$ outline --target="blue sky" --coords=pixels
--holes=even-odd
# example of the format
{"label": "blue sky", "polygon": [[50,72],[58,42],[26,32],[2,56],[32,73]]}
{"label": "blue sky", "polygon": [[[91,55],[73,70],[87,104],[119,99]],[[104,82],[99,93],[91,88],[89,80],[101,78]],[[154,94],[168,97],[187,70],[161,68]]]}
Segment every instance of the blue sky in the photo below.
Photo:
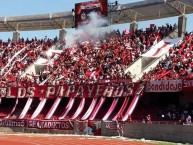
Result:
{"label": "blue sky", "polygon": [[[39,14],[50,13],[59,12],[70,11],[74,8],[74,4],[77,3],[87,1],[91,1],[89,0],[40,0],[1,0],[0,17],[16,16],[29,15]],[[20,36],[26,38],[26,37],[31,38],[37,36],[37,38],[44,38],[44,36],[48,36],[49,38],[53,38],[59,34],[58,30],[52,30],[50,31],[40,31],[24,32],[20,32]],[[164,19],[151,21],[139,22],[138,24],[138,28],[145,28],[149,26],[149,24],[153,23],[159,26],[166,24],[164,23],[169,23],[173,24],[178,22],[178,17],[172,17],[174,18],[170,18]],[[188,19],[187,26],[187,30],[192,32],[193,28],[191,24],[193,21],[193,14],[189,15],[187,15]],[[1,34],[0,32],[0,39],[7,40],[7,38],[12,38],[12,33],[6,33],[2,32]],[[118,0],[118,3],[122,4],[127,3],[137,2],[142,0]],[[111,26],[116,29],[120,29],[129,28],[129,24],[125,24],[121,25]],[[73,30],[67,30],[67,31],[71,32]],[[111,0],[110,2],[115,2]]]}

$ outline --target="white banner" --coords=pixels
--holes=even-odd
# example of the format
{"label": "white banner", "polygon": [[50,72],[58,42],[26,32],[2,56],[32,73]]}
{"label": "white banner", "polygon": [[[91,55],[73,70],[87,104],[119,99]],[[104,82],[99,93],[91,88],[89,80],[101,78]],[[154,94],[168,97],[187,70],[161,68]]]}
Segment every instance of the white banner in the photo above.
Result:
{"label": "white banner", "polygon": [[182,84],[182,80],[158,80],[156,81],[151,81],[146,83],[146,92],[177,92],[182,90],[183,89]]}
{"label": "white banner", "polygon": [[49,61],[48,59],[43,58],[39,58],[35,63],[35,65],[48,65]]}
{"label": "white banner", "polygon": [[178,38],[174,39],[166,39],[162,40],[157,44],[154,46],[152,46],[148,52],[142,55],[144,57],[158,57],[162,56],[162,55],[167,53],[168,52],[170,48],[174,46],[174,44],[178,44],[182,39],[183,38]]}
{"label": "white banner", "polygon": [[110,122],[105,122],[106,124],[106,129],[115,130],[124,130],[125,123],[124,122],[112,121],[108,121]]}

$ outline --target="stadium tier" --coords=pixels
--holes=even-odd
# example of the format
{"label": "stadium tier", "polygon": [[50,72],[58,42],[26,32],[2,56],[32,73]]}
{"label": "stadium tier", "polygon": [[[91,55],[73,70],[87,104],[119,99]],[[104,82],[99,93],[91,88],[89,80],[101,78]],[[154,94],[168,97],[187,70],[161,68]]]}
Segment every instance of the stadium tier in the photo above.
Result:
{"label": "stadium tier", "polygon": [[[46,38],[43,40],[32,39],[32,41],[21,39],[17,42],[7,41],[9,42],[1,42],[2,49],[1,50],[2,59],[1,70],[1,97],[10,97],[13,103],[5,110],[7,102],[3,105],[5,98],[1,99],[3,108],[6,112],[2,111],[2,115],[6,118],[31,119],[57,119],[59,120],[69,118],[73,120],[78,118],[84,120],[115,120],[119,119],[123,121],[131,120],[131,115],[144,89],[140,89],[140,82],[136,83],[132,82],[132,77],[130,73],[125,73],[126,68],[135,63],[137,59],[157,45],[171,33],[176,27],[168,24],[165,26],[157,27],[156,25],[152,25],[144,31],[138,30],[134,32],[126,29],[121,33],[118,29],[98,36],[97,38],[90,34],[83,34],[85,39],[79,38],[70,46],[61,51],[57,49],[57,38],[53,41]],[[169,55],[166,59],[159,62],[159,67],[156,67],[147,74],[144,74],[142,81],[145,86],[144,82],[148,80],[165,79],[173,70],[177,67],[170,67],[174,63],[165,61],[173,61],[172,57],[180,52],[188,51],[186,54],[192,50],[187,49],[187,45],[191,47],[191,35],[187,34],[186,39],[182,42],[169,47]],[[137,117],[134,114],[132,119],[143,119],[146,114],[142,114]],[[87,88],[91,86],[96,89],[96,92]],[[88,98],[89,93],[86,91],[90,91],[91,98]],[[172,79],[179,79],[182,77],[176,77]],[[159,73],[154,71],[159,68]],[[97,91],[102,91],[101,96]],[[184,66],[183,72],[187,70]],[[117,87],[116,85],[122,85],[122,87]],[[99,85],[104,87],[102,90]],[[170,75],[173,77],[177,75]],[[104,97],[111,97],[109,98],[102,98]],[[100,109],[100,114],[98,113]]]}
{"label": "stadium tier", "polygon": [[[178,24],[167,24],[160,26],[151,23],[148,28],[142,29],[137,29],[133,19],[132,29],[116,30],[107,27],[94,29],[94,34],[90,28],[71,36],[70,39],[65,39],[66,31],[61,29],[59,38],[50,39],[46,37],[40,40],[35,37],[32,40],[20,38],[18,33],[14,33],[14,40],[8,39],[7,43],[0,40],[0,127],[15,127],[22,128],[26,131],[35,129],[35,131],[43,129],[49,132],[53,130],[80,132],[86,134],[101,135],[101,127],[106,129],[104,133],[108,134],[108,130],[116,130],[120,136],[124,136],[124,132],[129,132],[125,129],[129,123],[135,123],[149,125],[156,124],[191,125],[193,114],[193,101],[192,97],[193,83],[193,33],[187,33],[180,32],[185,28],[182,26],[184,15],[179,18],[182,22]],[[76,4],[75,17],[79,17],[75,27],[79,25],[83,26],[92,22],[92,14],[90,14],[93,8],[97,11],[97,17],[103,11],[106,20],[108,8],[107,7],[107,1],[95,1],[97,2],[80,3]],[[123,11],[118,8],[114,14],[115,8],[112,6],[112,17],[117,15],[117,11]],[[117,7],[118,3],[116,0],[114,7]],[[172,3],[167,2],[169,6],[172,7]],[[56,20],[54,21],[60,25],[60,22]],[[144,13],[145,20],[147,18]]]}
{"label": "stadium tier", "polygon": [[[88,34],[84,34],[85,35],[84,42],[81,37],[76,43],[61,52],[52,52],[51,56],[45,53],[49,49],[51,49],[53,42],[50,40],[38,40],[34,39],[31,41],[27,40],[26,43],[23,39],[16,43],[12,42],[7,42],[7,46],[2,51],[2,58],[1,73],[2,77],[1,84],[5,84],[9,86],[23,86],[27,84],[29,85],[34,83],[41,84],[43,81],[43,84],[56,85],[80,83],[89,83],[98,82],[99,79],[105,79],[130,78],[129,73],[125,74],[124,70],[142,54],[146,52],[154,43],[155,41],[159,41],[170,33],[174,28],[170,25],[163,27],[158,27],[154,26],[145,30],[146,31],[139,30],[134,33],[125,30],[122,34],[118,31],[114,31],[105,34],[105,36],[98,37],[97,40],[92,36]],[[32,74],[26,74],[29,76],[31,75],[31,80],[25,77],[21,77],[23,72],[27,69],[30,64],[36,61],[40,57],[47,59],[41,63],[46,65],[40,69]],[[2,45],[4,44],[2,41]]]}
{"label": "stadium tier", "polygon": [[193,41],[192,38],[193,38],[192,34],[186,34],[186,35],[183,41],[180,45],[176,46],[178,45],[173,46],[173,48],[170,48],[169,53],[169,55],[164,60],[160,60],[159,64],[148,73],[146,74],[144,74],[143,79],[146,80],[154,80],[167,79],[171,79],[169,80],[175,79],[192,78],[193,73],[192,72],[193,67],[192,56]]}
{"label": "stadium tier", "polygon": [[42,53],[52,46],[52,41],[48,39],[49,40],[38,40],[35,38],[30,41],[28,40],[24,41],[24,39],[22,39],[17,42],[11,42],[10,40],[7,42],[5,43],[8,45],[4,45],[4,42],[1,42],[2,49],[1,54],[1,83],[6,83],[6,85],[16,86],[20,86],[20,84],[19,83],[23,81],[24,78],[21,77],[22,73],[26,71],[24,70],[27,69],[33,62],[37,60],[37,59],[40,55]]}
{"label": "stadium tier", "polygon": [[[33,39],[31,41],[22,39],[17,42],[10,41],[6,42],[1,41],[1,97],[8,97],[13,98],[8,102],[12,102],[11,108],[6,110],[7,98],[2,98],[1,116],[5,118],[31,119],[52,119],[59,120],[63,119],[96,120],[115,120],[119,119],[125,121],[131,119],[131,115],[139,99],[139,95],[138,91],[140,83],[133,83],[131,74],[129,72],[125,73],[126,69],[144,54],[148,53],[167,37],[177,27],[168,24],[165,26],[157,27],[156,25],[152,25],[144,31],[138,30],[134,32],[126,29],[121,33],[118,29],[98,36],[97,38],[90,34],[82,33],[73,44],[63,50],[57,50],[64,43],[59,44],[57,37],[53,40],[46,38],[41,40]],[[168,48],[169,55],[165,59],[161,59],[156,67],[143,76],[141,80],[144,82],[149,81],[174,79],[191,78],[191,59],[186,57],[191,55],[192,34],[186,34],[186,38]],[[164,117],[159,114],[153,115],[155,111],[152,112],[148,109],[143,108],[144,112],[139,114],[136,112],[132,115],[132,119],[137,120],[143,120],[146,114],[152,114],[154,121],[171,118],[172,117]],[[98,92],[100,83],[104,87],[102,96],[98,94],[97,98],[89,98],[84,92],[86,86],[92,85]],[[116,92],[115,89],[110,92],[110,85],[122,85],[125,90],[128,86],[131,90],[130,94],[125,96],[123,92]],[[161,47],[157,48],[156,53],[165,47],[167,43],[163,43]],[[183,114],[178,113],[174,120],[179,120]],[[157,106],[155,110],[159,113],[163,106]],[[124,96],[127,98],[116,98],[115,93],[119,96]],[[49,86],[64,86],[61,88],[55,87],[49,88]],[[105,99],[104,96],[115,97],[115,98]],[[184,60],[184,66],[180,64]],[[146,92],[154,92],[146,89]],[[74,88],[69,88],[69,86],[74,86]],[[21,87],[28,88],[22,90]],[[181,88],[177,88],[179,92]],[[40,90],[40,94],[36,93]],[[74,94],[72,89],[75,89]],[[65,97],[64,93],[68,94]],[[100,114],[98,113],[100,109]]]}

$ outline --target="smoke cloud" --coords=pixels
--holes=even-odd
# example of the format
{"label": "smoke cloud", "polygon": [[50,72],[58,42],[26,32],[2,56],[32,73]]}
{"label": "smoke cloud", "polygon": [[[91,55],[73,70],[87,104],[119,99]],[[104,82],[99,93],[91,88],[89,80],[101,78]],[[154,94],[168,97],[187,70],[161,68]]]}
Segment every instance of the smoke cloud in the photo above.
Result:
{"label": "smoke cloud", "polygon": [[108,19],[103,18],[100,14],[99,16],[96,12],[91,12],[89,15],[89,23],[85,25],[79,27],[79,29],[85,29],[83,30],[88,29],[97,28],[105,26],[108,26],[109,24],[107,20]]}
{"label": "smoke cloud", "polygon": [[82,26],[78,27],[78,29],[75,29],[73,33],[70,35],[67,34],[67,41],[66,45],[67,47],[73,45],[78,39],[80,42],[89,41],[86,39],[90,39],[94,40],[99,39],[97,38],[104,35],[104,34],[112,31],[112,29],[109,25],[109,24],[108,20],[99,15],[95,12],[91,12],[89,15],[89,22],[86,24]]}

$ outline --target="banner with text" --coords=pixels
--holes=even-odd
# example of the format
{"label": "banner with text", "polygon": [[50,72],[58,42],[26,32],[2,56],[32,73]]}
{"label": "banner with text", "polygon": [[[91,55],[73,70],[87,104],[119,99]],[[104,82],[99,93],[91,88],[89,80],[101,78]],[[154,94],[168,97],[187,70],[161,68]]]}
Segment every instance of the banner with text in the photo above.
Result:
{"label": "banner with text", "polygon": [[151,81],[146,83],[146,90],[144,91],[149,92],[175,92],[182,91],[183,89],[182,80],[159,80],[155,81]]}
{"label": "banner with text", "polygon": [[[47,129],[64,130],[74,130],[75,125],[76,126],[76,130],[79,131],[84,131],[86,127],[87,125],[88,127],[88,123],[87,121],[83,121],[67,120],[35,120],[17,119],[0,119],[0,127],[22,127],[36,129]],[[93,130],[93,135],[101,135],[101,121],[92,121],[92,127],[95,126],[95,128],[91,128],[96,130],[94,132]]]}
{"label": "banner with text", "polygon": [[185,79],[182,81],[183,87],[183,91],[193,91],[193,78],[189,79]]}
{"label": "banner with text", "polygon": [[29,128],[44,129],[51,129],[66,130],[74,130],[74,122],[69,121],[65,120],[67,121],[48,120],[26,120],[26,127]]}
{"label": "banner with text", "polygon": [[26,125],[26,124],[25,120],[13,119],[0,119],[0,127],[25,127]]}
{"label": "banner with text", "polygon": [[53,86],[44,86],[24,87],[0,87],[0,97],[13,98],[19,98],[38,97],[54,98],[59,97],[80,97],[78,98],[85,97],[91,98],[96,97],[102,97],[100,96],[107,97],[124,97],[133,96],[135,91],[138,87],[138,83],[130,83],[126,84],[114,83],[105,83],[103,84],[83,85],[73,85]]}
{"label": "banner with text", "polygon": [[106,129],[115,130],[124,130],[125,123],[124,122],[112,121],[108,121],[110,122],[105,122],[106,124]]}

